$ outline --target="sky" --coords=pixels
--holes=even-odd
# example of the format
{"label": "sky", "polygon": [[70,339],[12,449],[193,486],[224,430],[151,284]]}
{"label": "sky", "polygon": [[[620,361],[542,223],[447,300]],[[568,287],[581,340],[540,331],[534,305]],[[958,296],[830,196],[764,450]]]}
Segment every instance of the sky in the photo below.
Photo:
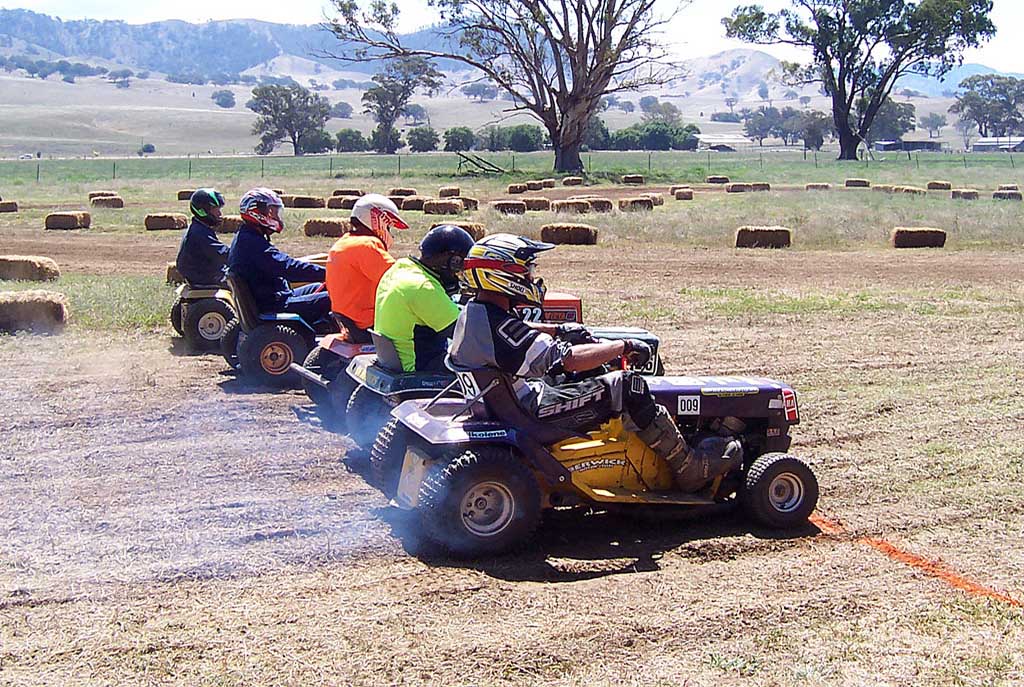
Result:
{"label": "sky", "polygon": [[[329,0],[195,0],[119,0],[0,0],[0,8],[24,8],[66,19],[120,19],[134,24],[170,19],[198,22],[217,19],[248,18],[285,23],[308,24],[321,22],[331,6]],[[683,10],[672,25],[668,40],[680,57],[701,57],[735,47],[751,47],[725,38],[720,19],[737,4],[752,4],[755,0],[693,0],[689,7]],[[968,51],[964,61],[980,63],[1000,71],[1024,72],[1024,53],[1015,42],[1019,39],[1016,29],[1024,24],[1024,0],[994,0],[993,19],[999,31],[993,40],[980,49]],[[396,0],[402,11],[401,29],[408,32],[430,24],[437,18],[425,0]],[[778,47],[759,47],[779,57],[793,59],[799,55]],[[761,0],[766,9],[777,9],[790,4],[784,0]],[[664,7],[673,7],[671,0],[665,0]]]}

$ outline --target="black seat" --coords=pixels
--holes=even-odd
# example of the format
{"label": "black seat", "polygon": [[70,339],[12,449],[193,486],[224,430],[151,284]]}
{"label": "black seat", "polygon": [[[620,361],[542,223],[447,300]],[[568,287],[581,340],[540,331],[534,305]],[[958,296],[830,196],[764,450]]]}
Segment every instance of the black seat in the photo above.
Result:
{"label": "black seat", "polygon": [[370,328],[369,332],[373,343],[376,349],[376,353],[377,363],[389,370],[400,373],[405,372],[397,350],[392,340]]}
{"label": "black seat", "polygon": [[241,325],[241,329],[246,332],[250,332],[260,325],[259,313],[255,301],[245,280],[232,271],[228,271],[226,278]]}
{"label": "black seat", "polygon": [[523,435],[540,444],[546,446],[571,438],[583,436],[575,432],[552,424],[542,422],[534,417],[522,407],[516,394],[510,376],[492,368],[481,368],[469,370],[462,369],[449,365],[461,376],[467,374],[472,377],[477,391],[469,394],[469,389],[465,390],[467,400],[481,391],[487,389],[482,398],[483,413],[481,413],[480,402],[474,403],[471,410],[478,419],[491,419],[500,421],[518,429]]}

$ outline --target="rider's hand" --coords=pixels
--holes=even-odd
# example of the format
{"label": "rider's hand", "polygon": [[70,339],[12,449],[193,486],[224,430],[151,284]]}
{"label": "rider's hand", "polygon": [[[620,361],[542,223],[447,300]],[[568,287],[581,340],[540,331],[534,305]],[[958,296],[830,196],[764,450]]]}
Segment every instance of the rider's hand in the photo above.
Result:
{"label": "rider's hand", "polygon": [[653,356],[653,350],[651,346],[642,340],[636,339],[625,339],[623,342],[623,355],[629,363],[631,367],[639,368],[643,368],[649,363]]}
{"label": "rider's hand", "polygon": [[556,337],[572,345],[576,345],[596,343],[597,341],[585,326],[578,323],[564,323],[556,326]]}

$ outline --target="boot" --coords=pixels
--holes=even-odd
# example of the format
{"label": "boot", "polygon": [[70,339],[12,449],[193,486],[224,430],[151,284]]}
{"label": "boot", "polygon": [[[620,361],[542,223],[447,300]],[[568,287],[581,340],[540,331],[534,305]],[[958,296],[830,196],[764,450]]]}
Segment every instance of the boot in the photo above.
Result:
{"label": "boot", "polygon": [[738,440],[721,437],[709,437],[702,440],[698,445],[670,463],[675,473],[676,484],[684,492],[696,492],[716,478],[740,467],[743,460],[743,448]]}
{"label": "boot", "polygon": [[664,406],[657,405],[654,418],[648,426],[639,430],[636,435],[660,457],[671,463],[685,457],[689,450],[685,441],[672,417]]}

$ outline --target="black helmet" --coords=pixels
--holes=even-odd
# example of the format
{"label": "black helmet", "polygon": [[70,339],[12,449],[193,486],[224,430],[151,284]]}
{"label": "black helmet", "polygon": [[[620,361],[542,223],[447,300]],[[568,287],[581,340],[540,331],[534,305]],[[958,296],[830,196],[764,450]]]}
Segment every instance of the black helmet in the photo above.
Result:
{"label": "black helmet", "polygon": [[202,188],[195,191],[190,198],[190,210],[193,216],[203,222],[209,225],[214,226],[221,223],[222,219],[213,217],[208,210],[213,207],[221,208],[225,206],[225,199],[221,193],[212,188]]}
{"label": "black helmet", "polygon": [[421,259],[429,259],[444,253],[449,252],[457,254],[464,258],[475,243],[473,237],[463,228],[453,225],[439,225],[429,230],[419,245]]}

